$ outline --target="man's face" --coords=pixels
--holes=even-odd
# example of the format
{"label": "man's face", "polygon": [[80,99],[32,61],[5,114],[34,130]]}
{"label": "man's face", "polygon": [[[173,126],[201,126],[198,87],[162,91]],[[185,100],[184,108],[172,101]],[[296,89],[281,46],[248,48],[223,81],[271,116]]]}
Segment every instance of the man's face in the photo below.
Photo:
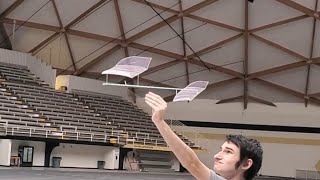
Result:
{"label": "man's face", "polygon": [[240,159],[240,150],[236,145],[231,142],[225,142],[221,147],[220,151],[214,156],[214,166],[213,168],[216,173],[224,177],[224,178],[228,179],[236,175],[237,173],[236,164]]}

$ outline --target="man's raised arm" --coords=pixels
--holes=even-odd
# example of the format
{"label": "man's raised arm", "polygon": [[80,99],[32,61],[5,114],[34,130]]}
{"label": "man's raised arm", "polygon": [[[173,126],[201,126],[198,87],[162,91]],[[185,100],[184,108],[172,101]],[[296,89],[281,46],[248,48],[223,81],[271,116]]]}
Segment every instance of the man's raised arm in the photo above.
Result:
{"label": "man's raised arm", "polygon": [[181,140],[172,130],[169,126],[164,120],[165,112],[167,108],[167,103],[158,95],[151,92],[146,94],[145,101],[152,109],[152,120],[156,126],[169,147],[173,152],[182,165],[198,180],[209,180],[210,172],[209,168],[204,165],[199,159],[194,151]]}

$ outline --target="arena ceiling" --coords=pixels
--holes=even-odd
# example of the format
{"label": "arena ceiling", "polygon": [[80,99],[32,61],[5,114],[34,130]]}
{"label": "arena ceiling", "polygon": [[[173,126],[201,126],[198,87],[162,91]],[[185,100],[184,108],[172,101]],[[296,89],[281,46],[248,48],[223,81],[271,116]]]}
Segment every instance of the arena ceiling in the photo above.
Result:
{"label": "arena ceiling", "polygon": [[[252,102],[273,106],[278,102],[299,103],[304,106],[311,104],[320,105],[320,6],[317,0],[150,0],[146,1],[142,0],[0,0],[0,16],[2,37],[0,46],[18,51],[31,53],[58,70],[58,74],[69,74],[103,80],[102,71],[111,68],[122,58],[133,55],[148,56],[153,58],[149,68],[140,78],[141,83],[155,86],[174,87],[184,87],[195,80],[206,80],[210,82],[209,86],[198,98],[202,98],[220,100],[216,103],[242,102],[245,109]],[[122,77],[113,77],[113,81],[122,81]],[[166,92],[165,96],[170,100],[172,92]]]}

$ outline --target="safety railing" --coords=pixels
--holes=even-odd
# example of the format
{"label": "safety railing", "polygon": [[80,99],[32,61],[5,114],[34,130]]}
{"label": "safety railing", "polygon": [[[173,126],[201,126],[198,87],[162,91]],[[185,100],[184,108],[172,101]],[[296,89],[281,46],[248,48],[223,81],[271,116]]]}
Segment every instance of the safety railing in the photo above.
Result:
{"label": "safety railing", "polygon": [[133,145],[137,144],[138,145],[152,146],[157,147],[157,146],[162,147],[167,147],[167,146],[164,142],[163,144],[163,139],[161,143],[160,140],[160,139],[151,138],[148,133],[143,133],[145,134],[144,138],[143,136],[134,136],[127,139],[126,140],[126,144]]}
{"label": "safety railing", "polygon": [[75,126],[64,125],[60,125],[60,131],[64,131],[64,129],[66,129],[70,131],[70,129],[74,130],[74,132],[77,132],[77,127]]}
{"label": "safety railing", "polygon": [[11,124],[7,122],[9,121],[0,120],[0,136],[21,136],[38,137],[56,139],[75,140],[79,140],[97,142],[111,143],[118,144],[120,143],[122,139],[127,139],[128,135],[128,133],[127,132],[123,132],[113,131],[109,134],[102,133],[86,132],[80,132],[76,130],[75,131],[65,130],[59,130],[52,128],[48,128],[21,126],[9,125]]}
{"label": "safety railing", "polygon": [[[208,149],[208,145],[209,143],[208,139],[201,135],[199,131],[194,130],[177,120],[167,119],[166,121],[169,126],[179,135],[182,137],[180,138],[186,138],[186,140],[190,140],[189,144],[187,143],[188,145],[194,147],[192,148],[204,149]],[[193,144],[193,145],[191,144],[192,142]]]}
{"label": "safety railing", "polygon": [[[165,120],[168,124],[183,141],[189,146],[195,149],[199,149],[204,150],[208,148],[208,146],[209,142],[207,138],[203,137],[200,133],[188,127],[179,121],[175,120]],[[133,144],[145,145],[160,146],[162,147],[167,145],[162,141],[164,140],[157,139],[150,137],[150,133],[146,133],[136,132],[137,133],[133,133],[131,137],[127,139],[127,144],[130,144],[135,145]]]}
{"label": "safety railing", "polygon": [[320,180],[320,171],[304,170],[296,170],[296,179],[303,180]]}

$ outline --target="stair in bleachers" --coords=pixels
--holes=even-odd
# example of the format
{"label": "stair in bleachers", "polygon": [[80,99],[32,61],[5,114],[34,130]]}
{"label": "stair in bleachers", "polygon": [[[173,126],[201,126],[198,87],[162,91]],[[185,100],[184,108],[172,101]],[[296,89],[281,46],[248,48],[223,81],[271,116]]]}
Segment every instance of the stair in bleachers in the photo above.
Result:
{"label": "stair in bleachers", "polygon": [[4,86],[1,83],[0,87],[1,91],[0,92],[0,103],[1,101],[0,110],[0,117],[2,121],[7,121],[12,125],[20,125],[27,126],[27,125],[35,127],[41,127],[43,128],[51,126],[51,123],[48,121],[36,111],[29,107],[29,105],[27,104]]}
{"label": "stair in bleachers", "polygon": [[167,151],[162,151],[142,150],[137,150],[139,149],[135,150],[136,158],[139,163],[139,167],[141,171],[150,172],[167,172],[165,173],[171,172],[175,172],[174,168],[173,170],[172,168],[173,164],[172,157],[172,153]]}
{"label": "stair in bleachers", "polygon": [[28,70],[26,67],[21,67],[23,66],[5,64],[1,63],[0,69],[0,73],[3,78],[9,81],[14,82],[20,82],[30,84],[32,84],[44,86],[48,86],[47,84],[42,81]]}

